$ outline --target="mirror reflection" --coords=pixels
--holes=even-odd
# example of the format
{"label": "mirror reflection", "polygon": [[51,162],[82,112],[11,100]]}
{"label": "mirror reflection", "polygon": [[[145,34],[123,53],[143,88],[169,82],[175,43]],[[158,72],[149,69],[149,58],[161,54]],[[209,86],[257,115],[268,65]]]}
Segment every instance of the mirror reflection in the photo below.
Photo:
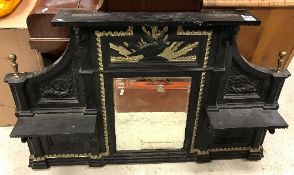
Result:
{"label": "mirror reflection", "polygon": [[115,78],[113,82],[114,92],[115,123],[116,141],[116,146],[117,150],[131,150],[154,149],[179,149],[183,148],[186,123],[187,116],[188,102],[191,83],[191,78],[187,77],[139,77],[135,78]]}

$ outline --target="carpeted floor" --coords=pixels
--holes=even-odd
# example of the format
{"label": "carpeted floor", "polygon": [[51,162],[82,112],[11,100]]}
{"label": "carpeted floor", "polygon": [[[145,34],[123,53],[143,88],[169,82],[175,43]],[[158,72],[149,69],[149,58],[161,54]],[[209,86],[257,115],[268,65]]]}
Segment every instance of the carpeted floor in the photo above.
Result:
{"label": "carpeted floor", "polygon": [[[17,174],[28,175],[45,175],[49,174],[60,175],[67,174],[71,175],[82,174],[91,174],[108,175],[145,174],[149,175],[162,174],[167,175],[178,174],[203,174],[207,175],[218,174],[227,174],[225,175],[234,174],[242,175],[249,174],[280,175],[294,175],[294,120],[293,116],[294,110],[294,93],[292,89],[292,84],[294,87],[294,75],[286,80],[279,102],[280,106],[279,111],[290,126],[288,130],[276,130],[275,135],[267,134],[264,145],[264,158],[259,161],[250,161],[241,159],[233,160],[215,160],[209,163],[203,164],[199,164],[191,162],[185,163],[172,163],[150,164],[115,165],[109,165],[99,168],[91,168],[87,166],[72,166],[52,167],[47,170],[39,170],[37,171],[27,167],[29,154],[28,149],[26,144],[21,143],[19,139],[13,139],[9,138],[12,127],[4,127],[0,128],[0,175],[13,175]],[[290,72],[294,73],[294,63],[293,61],[289,68]]]}

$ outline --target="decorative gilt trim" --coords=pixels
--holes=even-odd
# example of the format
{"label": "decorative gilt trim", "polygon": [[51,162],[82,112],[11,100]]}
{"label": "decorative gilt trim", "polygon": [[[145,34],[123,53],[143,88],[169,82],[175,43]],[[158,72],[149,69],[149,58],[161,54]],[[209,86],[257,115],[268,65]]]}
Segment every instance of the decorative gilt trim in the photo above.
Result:
{"label": "decorative gilt trim", "polygon": [[[244,147],[219,148],[211,148],[206,150],[202,150],[195,148],[196,142],[197,132],[199,121],[200,113],[202,105],[202,100],[204,93],[204,89],[206,76],[206,72],[204,70],[201,74],[201,78],[199,91],[197,105],[195,120],[193,131],[192,141],[190,151],[190,153],[197,153],[197,155],[206,155],[210,152],[234,151],[242,151],[259,152],[263,150],[262,145],[258,148]],[[108,32],[104,31],[96,31],[95,33],[97,37],[97,44],[98,64],[99,70],[102,71],[104,70],[103,65],[103,59],[101,47],[101,36],[129,36],[133,35],[133,28],[129,27],[126,31],[115,32],[109,31]],[[105,99],[104,76],[101,72],[99,75],[101,84],[100,85],[101,91],[100,89],[101,98],[102,110],[104,129],[105,144],[106,150],[105,152],[100,154],[98,157],[104,156],[108,156],[109,154],[108,131],[106,106]],[[207,68],[211,42],[212,36],[212,30],[206,31],[200,31],[188,30],[184,31],[182,27],[183,26],[179,26],[177,30],[177,35],[207,35],[207,43],[205,52],[205,56],[202,68]],[[45,156],[45,158],[52,158],[55,156]],[[61,155],[56,157],[62,157]]]}
{"label": "decorative gilt trim", "polygon": [[[142,33],[139,33],[146,37],[145,40],[143,36],[141,37],[140,41],[134,41],[130,43],[126,41],[119,44],[109,43],[109,47],[114,50],[117,51],[120,56],[110,56],[111,63],[127,63],[138,62],[143,59],[147,57],[160,57],[165,59],[171,62],[178,62],[197,61],[197,55],[186,55],[194,49],[198,47],[199,42],[186,43],[183,41],[168,41],[169,33],[168,34],[169,29],[168,26],[165,26],[160,30],[158,26],[149,26],[148,30],[145,25],[141,26]],[[150,54],[151,50],[156,51],[154,55]],[[132,47],[137,45],[137,48]]]}
{"label": "decorative gilt trim", "polygon": [[258,148],[253,148],[249,147],[249,152],[263,152],[263,146],[259,146]]}
{"label": "decorative gilt trim", "polygon": [[[156,56],[164,58],[171,62],[175,62],[180,61],[178,62],[197,61],[197,55],[185,55],[191,51],[199,45],[199,42],[195,42],[187,44],[183,42],[173,41],[167,41],[168,35],[168,27],[166,26],[161,30],[159,30],[158,26],[151,26],[150,31],[145,28],[147,27],[143,25],[142,28],[143,34],[144,34],[155,40],[159,40],[164,43],[168,46],[160,53]],[[134,54],[138,51],[134,49],[129,48],[130,44],[127,42],[123,42],[123,45],[118,45],[113,43],[109,43],[109,48],[117,51],[120,56],[110,56],[110,63],[129,63],[138,62],[145,57],[143,53]],[[109,31],[95,31],[97,43],[98,64],[101,72],[103,69],[103,55],[101,45],[101,37],[106,36],[132,36],[134,35],[132,26],[125,31],[115,32]],[[178,27],[177,35],[206,35],[211,36],[211,31],[192,31],[192,34],[189,30],[187,34],[185,34],[186,32],[182,30],[182,27]],[[142,38],[137,44],[141,48],[148,48],[148,43]]]}
{"label": "decorative gilt trim", "polygon": [[97,31],[95,32],[96,36],[96,40],[98,60],[98,66],[100,71],[102,71],[104,70],[103,65],[103,59],[101,45],[101,37],[104,36],[132,36],[133,34],[133,28],[129,26],[127,30],[125,31],[106,31],[108,32],[104,31]]}
{"label": "decorative gilt trim", "polygon": [[[199,120],[200,112],[202,105],[202,100],[204,93],[204,86],[206,77],[206,73],[204,70],[201,75],[201,78],[199,91],[197,105],[195,120],[193,131],[192,140],[191,144],[190,153],[194,153],[197,152],[197,154],[207,154],[207,151],[204,151],[197,149],[194,148],[196,144],[196,139]],[[207,68],[211,42],[212,36],[212,31],[189,31],[190,30],[184,31],[182,27],[183,26],[179,26],[177,31],[177,35],[207,35],[207,43],[206,48],[204,61],[203,66],[204,69]]]}
{"label": "decorative gilt trim", "polygon": [[245,147],[238,147],[222,148],[211,148],[207,150],[210,152],[219,152],[234,151],[242,151],[257,152],[261,152],[263,151],[263,147],[261,146],[257,147],[259,148]]}
{"label": "decorative gilt trim", "polygon": [[[113,31],[115,32],[109,31],[97,31],[95,32],[96,36],[97,44],[98,66],[100,71],[104,71],[103,62],[103,58],[101,44],[101,37],[104,36],[132,36],[133,34],[133,28],[131,27],[127,27],[129,28],[125,31],[119,31],[121,32]],[[107,117],[105,99],[104,78],[103,74],[99,74],[100,78],[101,85],[100,83],[101,93],[100,91],[101,96],[102,112],[103,116],[104,130],[105,143],[106,151],[105,153],[102,153],[106,156],[110,155],[109,154],[108,131],[107,122]],[[177,35],[207,35],[207,43],[204,62],[203,64],[203,68],[207,68],[209,53],[212,35],[212,31],[184,31],[182,27],[180,25],[177,30]],[[194,150],[195,139],[197,131],[199,117],[200,109],[202,101],[203,92],[205,80],[206,72],[202,72],[201,79],[197,109],[196,113],[195,126],[193,131],[193,135],[191,148],[191,152],[195,152],[196,150],[195,148]]]}
{"label": "decorative gilt trim", "polygon": [[[100,159],[102,158],[102,154],[96,155],[89,153],[85,153],[83,154],[52,154],[36,157],[34,155],[30,155],[30,159],[34,161],[35,162],[40,161],[44,161],[47,159],[67,158],[85,158],[96,159]],[[210,153],[208,152],[217,152],[236,151],[240,151],[259,152],[263,152],[263,147],[261,146],[257,148],[245,147],[241,147],[223,148],[213,148],[203,151],[198,149],[195,151],[197,154],[198,155],[206,155]]]}
{"label": "decorative gilt trim", "polygon": [[[97,51],[98,59],[98,69],[101,71],[105,70],[104,69],[103,62],[103,58],[101,44],[101,37],[104,36],[129,36],[133,35],[133,28],[131,27],[127,27],[129,28],[125,31],[101,31],[97,31],[95,32],[96,38]],[[100,83],[100,90],[102,110],[103,123],[104,129],[104,133],[105,145],[106,151],[102,153],[98,156],[109,156],[109,142],[108,135],[107,114],[106,110],[105,93],[105,89],[104,76],[101,72],[99,75]]]}
{"label": "decorative gilt trim", "polygon": [[[206,155],[210,153],[208,152],[212,152],[233,151],[242,151],[257,152],[261,152],[263,149],[261,145],[259,148],[244,147],[240,147],[220,148],[212,148],[205,150],[201,150],[197,148],[195,148],[196,142],[197,132],[199,121],[200,113],[202,105],[202,100],[204,93],[204,89],[206,76],[206,72],[204,70],[201,75],[201,78],[199,91],[197,105],[195,120],[193,131],[190,153],[195,153],[198,155]],[[183,26],[179,26],[177,31],[177,35],[207,35],[208,39],[207,38],[207,43],[204,62],[203,67],[204,69],[207,68],[208,61],[212,36],[212,31],[188,31],[190,30],[184,31],[182,27]]]}
{"label": "decorative gilt trim", "polygon": [[[195,148],[196,142],[197,132],[199,121],[200,113],[202,105],[202,100],[204,93],[204,89],[206,76],[206,72],[204,70],[201,75],[201,78],[199,91],[197,105],[195,120],[193,131],[192,140],[190,151],[190,153],[195,153],[198,155],[206,155],[210,153],[208,152],[212,152],[233,151],[244,151],[257,152],[261,152],[263,148],[261,146],[258,148],[244,147],[240,147],[220,148],[213,148],[205,150],[202,150]],[[212,36],[212,31],[184,31],[182,27],[180,26],[177,31],[177,35],[207,35],[208,39],[207,38],[207,43],[204,62],[203,65],[203,69],[207,68],[208,61]]]}
{"label": "decorative gilt trim", "polygon": [[207,155],[210,153],[206,150],[204,150],[204,151],[199,149],[195,149],[195,153],[197,153],[197,155]]}
{"label": "decorative gilt trim", "polygon": [[[209,39],[208,37],[209,42],[208,40],[209,44],[210,44],[211,36],[212,36],[212,30],[207,31],[201,30],[196,30],[198,31],[193,30],[189,31],[191,30],[184,30],[182,26],[179,26],[177,29],[177,35],[208,35],[206,36],[210,37]],[[210,45],[209,45],[208,49],[210,49]],[[207,51],[207,48],[206,49]]]}
{"label": "decorative gilt trim", "polygon": [[104,138],[106,151],[102,153],[101,154],[105,156],[109,156],[109,145],[108,132],[107,115],[106,108],[105,93],[105,89],[104,76],[101,72],[99,75],[100,79],[100,91],[101,101],[102,115],[103,119],[104,133]]}
{"label": "decorative gilt trim", "polygon": [[195,153],[197,150],[197,152],[201,150],[195,149],[197,133],[198,128],[201,106],[202,108],[202,102],[204,87],[206,75],[206,72],[202,72],[201,77],[199,93],[198,97],[196,113],[194,126],[193,130],[191,146],[190,151],[190,153]]}
{"label": "decorative gilt trim", "polygon": [[84,158],[97,159],[101,159],[102,157],[102,155],[97,155],[89,153],[86,153],[82,154],[51,154],[35,157],[34,155],[30,155],[30,159],[31,159],[35,162],[39,161],[43,161],[47,159],[51,159],[64,158]]}
{"label": "decorative gilt trim", "polygon": [[211,148],[206,150],[194,149],[196,150],[192,153],[196,153],[198,155],[208,155],[211,151],[212,153],[215,152],[222,152],[239,151],[248,151],[252,153],[259,152],[263,152],[263,147],[261,146],[257,147],[259,148],[245,147],[237,147],[221,148]]}

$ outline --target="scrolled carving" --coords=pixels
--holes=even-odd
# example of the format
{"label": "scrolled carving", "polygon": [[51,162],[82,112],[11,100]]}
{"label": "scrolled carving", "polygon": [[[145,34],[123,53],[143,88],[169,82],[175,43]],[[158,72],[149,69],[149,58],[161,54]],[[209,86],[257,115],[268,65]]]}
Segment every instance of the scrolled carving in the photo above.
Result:
{"label": "scrolled carving", "polygon": [[239,95],[246,94],[257,94],[258,92],[260,81],[256,78],[246,75],[237,69],[237,67],[233,65],[231,68],[229,75],[228,81],[227,81],[225,89],[225,95],[232,95],[230,94],[236,95],[241,94]]}
{"label": "scrolled carving", "polygon": [[72,74],[69,70],[65,70],[67,71],[54,79],[50,80],[46,82],[41,83],[39,87],[40,96],[44,98],[58,98],[73,97],[75,92],[73,84],[73,78]]}

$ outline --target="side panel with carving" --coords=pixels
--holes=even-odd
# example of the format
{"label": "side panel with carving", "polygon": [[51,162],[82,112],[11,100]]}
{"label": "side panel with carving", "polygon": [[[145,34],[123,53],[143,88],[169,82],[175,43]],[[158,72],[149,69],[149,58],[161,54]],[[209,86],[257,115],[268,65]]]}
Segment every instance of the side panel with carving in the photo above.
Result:
{"label": "side panel with carving", "polygon": [[38,103],[45,103],[50,100],[52,101],[67,100],[75,100],[77,93],[75,87],[77,86],[73,77],[73,73],[71,69],[71,65],[70,67],[64,70],[64,71],[54,78],[53,79],[49,79],[40,83],[38,86],[39,93],[39,97],[40,99]]}
{"label": "side panel with carving", "polygon": [[[82,34],[73,29],[71,32],[71,41],[64,53],[54,64],[47,67],[43,70],[34,74],[32,78],[27,79],[25,89],[29,99],[28,99],[32,109],[34,110],[38,110],[42,108],[49,108],[53,110],[55,109],[61,112],[70,107],[75,108],[82,108],[83,92],[82,93],[83,88],[82,79],[78,73],[78,69],[79,65],[78,61],[81,57],[80,49],[81,50],[80,44],[79,37]],[[75,52],[71,52],[68,50],[75,50]]]}
{"label": "side panel with carving", "polygon": [[243,68],[240,62],[237,61],[233,58],[230,66],[228,66],[227,71],[224,75],[223,80],[227,83],[224,83],[219,94],[222,98],[219,104],[233,104],[237,105],[237,104],[241,105],[241,104],[245,105],[251,103],[251,105],[260,106],[260,107],[264,106],[267,98],[268,91],[270,90],[270,86],[271,80],[270,75],[265,75],[261,73],[255,73]]}
{"label": "side panel with carving", "polygon": [[236,65],[232,65],[230,70],[229,73],[229,77],[225,87],[225,98],[229,96],[233,96],[252,95],[257,95],[258,97],[258,92],[260,89],[260,85],[261,81],[258,79],[249,75],[247,75],[240,71]]}

